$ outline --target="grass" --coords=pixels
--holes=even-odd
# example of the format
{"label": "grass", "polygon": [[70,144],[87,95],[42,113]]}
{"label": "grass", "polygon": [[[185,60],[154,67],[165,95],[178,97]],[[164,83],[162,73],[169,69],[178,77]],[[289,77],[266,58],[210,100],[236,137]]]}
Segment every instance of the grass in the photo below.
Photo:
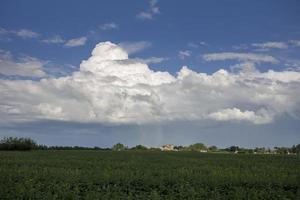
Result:
{"label": "grass", "polygon": [[300,199],[300,156],[268,155],[250,155],[216,154],[189,152],[162,152],[140,151],[123,151],[119,152],[86,150],[45,151],[17,152],[0,151],[0,199]]}

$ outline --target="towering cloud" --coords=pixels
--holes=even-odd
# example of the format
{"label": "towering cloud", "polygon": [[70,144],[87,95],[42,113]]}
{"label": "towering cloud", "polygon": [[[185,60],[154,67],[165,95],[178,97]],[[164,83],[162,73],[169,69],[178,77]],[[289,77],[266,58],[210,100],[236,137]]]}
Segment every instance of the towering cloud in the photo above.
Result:
{"label": "towering cloud", "polygon": [[[110,42],[98,43],[92,52],[91,57],[81,63],[80,70],[73,73],[72,75],[58,78],[46,78],[39,81],[23,80],[0,80],[0,119],[4,122],[32,121],[46,119],[81,122],[89,122],[119,124],[140,124],[173,121],[188,121],[207,120],[247,122],[256,124],[271,123],[278,117],[287,114],[295,117],[299,116],[300,100],[300,72],[288,71],[279,72],[271,71],[263,73],[258,71],[230,73],[222,69],[210,75],[205,73],[198,73],[184,67],[174,76],[166,72],[152,71],[145,62],[128,58],[127,52],[117,45]],[[253,60],[253,55],[230,55],[230,57]]]}

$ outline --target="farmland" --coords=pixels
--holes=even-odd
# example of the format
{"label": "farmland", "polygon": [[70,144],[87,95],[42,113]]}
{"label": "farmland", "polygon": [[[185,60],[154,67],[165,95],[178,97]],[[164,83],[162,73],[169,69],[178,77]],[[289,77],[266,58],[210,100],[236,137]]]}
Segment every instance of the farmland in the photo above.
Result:
{"label": "farmland", "polygon": [[186,152],[134,151],[112,151],[90,150],[38,150],[25,152],[0,151],[0,199],[300,199],[300,157],[296,155],[273,155],[233,154]]}

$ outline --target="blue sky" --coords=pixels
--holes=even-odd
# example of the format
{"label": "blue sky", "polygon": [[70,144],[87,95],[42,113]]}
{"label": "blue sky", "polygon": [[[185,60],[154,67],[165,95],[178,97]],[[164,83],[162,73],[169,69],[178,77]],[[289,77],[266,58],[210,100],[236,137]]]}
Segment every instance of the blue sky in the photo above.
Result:
{"label": "blue sky", "polygon": [[[201,141],[221,146],[235,144],[247,146],[264,145],[290,145],[296,142],[300,143],[299,128],[300,99],[295,97],[299,88],[300,52],[300,2],[296,0],[266,0],[258,1],[234,0],[222,1],[212,0],[202,1],[142,0],[120,1],[115,0],[63,1],[41,1],[1,0],[0,8],[0,77],[3,81],[3,88],[12,87],[2,91],[4,96],[0,97],[0,102],[3,107],[1,117],[3,122],[0,126],[0,137],[8,134],[31,136],[46,144],[57,144],[63,140],[49,131],[52,127],[72,144],[80,145],[81,138],[88,138],[83,145],[96,145],[109,146],[116,142],[127,142],[130,146],[139,143],[157,146],[168,142],[186,144]],[[187,117],[185,113],[193,106],[207,106],[193,101],[209,102],[203,98],[204,91],[215,91],[202,82],[203,77],[192,75],[186,79],[193,80],[192,76],[201,83],[196,81],[169,89],[164,86],[158,91],[151,87],[162,105],[169,104],[163,100],[166,92],[171,90],[175,98],[179,98],[175,90],[181,90],[187,93],[193,88],[198,88],[199,96],[186,95],[186,102],[178,102],[176,109],[171,105],[162,108],[182,116],[171,120],[163,114],[148,116],[150,111],[142,115],[143,121],[136,123],[130,120],[125,122],[108,119],[97,118],[93,121],[85,121],[64,116],[75,115],[60,103],[65,99],[80,101],[77,95],[65,97],[58,88],[44,88],[42,80],[54,79],[59,82],[59,77],[73,77],[72,72],[90,71],[98,76],[96,80],[103,79],[103,72],[96,72],[90,67],[98,65],[91,61],[87,67],[82,67],[82,61],[91,58],[91,52],[99,42],[109,41],[117,45],[129,54],[130,60],[148,64],[149,68],[155,71],[168,71],[170,75],[159,79],[157,85],[182,81],[177,75],[179,72],[192,74],[205,73],[205,78],[220,82],[224,78],[213,74],[224,68],[230,75],[228,79],[234,78],[238,82],[248,83],[242,72],[252,73],[258,85],[252,88],[251,95],[259,94],[257,98],[261,98],[270,86],[259,88],[269,80],[279,87],[269,91],[272,99],[279,98],[271,105],[267,105],[265,101],[246,101],[247,97],[231,100],[227,98],[211,100],[218,109],[207,108]],[[45,94],[32,94],[30,98],[41,99],[31,104],[33,109],[28,109],[19,102],[25,102],[16,91],[31,92],[33,85],[38,85]],[[99,105],[91,103],[96,115],[116,116],[111,113],[111,105],[99,110]],[[130,74],[123,75],[124,71],[130,70],[126,68],[113,75],[129,82],[134,80]],[[63,93],[82,94],[76,83],[67,83],[75,90],[65,89]],[[225,125],[232,140],[221,141],[220,132]],[[224,87],[220,98],[231,92],[245,88],[235,85],[230,89]],[[111,93],[97,93],[98,89],[93,91],[99,95],[86,98],[90,101],[101,97],[106,98]],[[18,80],[34,82],[26,88],[16,85]],[[130,98],[130,103],[118,102],[124,107],[137,108],[139,104],[132,103]],[[158,140],[149,142],[152,129],[157,130]],[[240,135],[244,126],[256,133]],[[260,133],[275,140],[260,142]],[[52,110],[64,113],[61,117],[54,118]],[[72,134],[74,123],[79,124],[78,133]],[[170,142],[166,136],[170,130],[175,132]],[[281,108],[282,101],[292,101],[291,105]],[[114,83],[110,85],[116,93],[124,87],[115,87]],[[212,124],[210,129],[204,129],[202,124]],[[186,65],[191,72],[179,71]],[[50,128],[46,130],[39,130],[48,123]],[[37,106],[40,110],[42,117],[34,110]],[[129,111],[122,114],[129,119]],[[81,132],[87,132],[94,136],[86,136]],[[124,135],[120,136],[119,132],[126,129]],[[164,119],[158,123],[153,119]],[[93,143],[97,137],[100,143]],[[37,116],[31,120],[32,113]],[[184,103],[183,109],[177,108]],[[27,133],[22,131],[25,125]],[[140,85],[136,90],[142,91]],[[258,83],[262,78],[267,80]],[[151,94],[148,100],[155,97]],[[108,48],[116,48],[110,44]],[[60,93],[63,97],[59,102]],[[9,115],[9,120],[3,120]],[[227,117],[224,121],[224,112]],[[40,135],[36,132],[45,132]],[[274,75],[273,71],[280,73]],[[100,84],[95,88],[101,88]]]}
{"label": "blue sky", "polygon": [[[28,29],[41,34],[38,38],[30,39],[14,38],[13,42],[1,41],[1,48],[10,51],[15,54],[26,54],[44,60],[50,61],[49,65],[73,65],[78,66],[82,60],[88,57],[92,48],[100,41],[108,40],[117,43],[127,41],[131,42],[142,41],[147,41],[151,43],[151,47],[134,55],[140,57],[166,57],[170,59],[161,64],[155,64],[155,68],[176,72],[183,65],[188,65],[195,71],[214,72],[219,67],[227,67],[222,63],[203,63],[200,58],[200,54],[219,51],[234,51],[233,46],[246,45],[268,41],[286,41],[299,39],[300,35],[299,23],[300,19],[300,4],[297,0],[285,1],[245,1],[233,0],[221,2],[216,0],[208,1],[161,1],[157,3],[160,13],[154,15],[152,20],[142,19],[137,18],[138,13],[149,10],[149,1],[100,1],[89,1],[85,3],[73,0],[71,5],[69,1],[1,1],[0,16],[1,27],[10,30]],[[40,42],[41,40],[53,37],[57,34],[66,40],[72,38],[87,37],[87,43],[83,46],[72,48],[62,48],[62,45],[51,45]],[[294,52],[282,52],[274,50],[271,54],[281,55],[287,58],[297,58],[298,49]],[[178,58],[178,51],[191,50],[192,54],[188,59],[182,60]],[[100,26],[114,22],[118,28],[107,30],[101,30]],[[199,48],[189,47],[189,43],[199,44]],[[201,42],[206,44],[201,46]]]}

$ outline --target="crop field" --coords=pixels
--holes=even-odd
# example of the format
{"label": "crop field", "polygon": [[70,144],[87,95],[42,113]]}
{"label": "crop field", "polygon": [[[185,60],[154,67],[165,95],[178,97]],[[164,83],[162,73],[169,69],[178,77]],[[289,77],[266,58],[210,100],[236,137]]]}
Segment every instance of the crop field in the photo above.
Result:
{"label": "crop field", "polygon": [[117,152],[111,151],[78,150],[47,150],[43,151],[17,152],[0,151],[0,199],[281,199],[300,199],[300,157],[295,155],[291,156],[285,155],[244,155],[209,153],[185,152],[126,151]]}

